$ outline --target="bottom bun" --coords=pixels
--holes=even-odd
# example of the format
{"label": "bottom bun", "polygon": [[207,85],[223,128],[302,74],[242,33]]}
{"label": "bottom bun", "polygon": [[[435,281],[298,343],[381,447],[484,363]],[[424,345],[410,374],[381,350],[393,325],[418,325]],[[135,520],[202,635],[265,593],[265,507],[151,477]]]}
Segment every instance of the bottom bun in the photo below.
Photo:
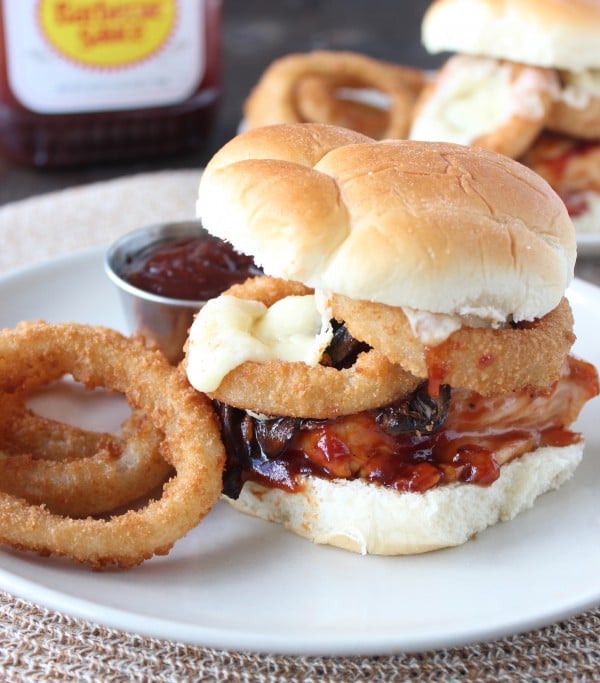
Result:
{"label": "bottom bun", "polygon": [[500,477],[489,487],[465,484],[453,484],[433,489],[423,493],[401,493],[359,480],[326,480],[313,477],[305,478],[302,490],[294,494],[278,489],[268,489],[252,482],[246,482],[237,501],[227,498],[230,504],[241,512],[284,525],[287,529],[316,543],[332,545],[363,554],[399,555],[420,553],[462,544],[487,527],[499,522],[512,519],[521,512],[531,507],[540,494],[557,488],[570,478],[581,460],[584,446],[582,442],[564,447],[545,447],[524,455],[502,466]]}

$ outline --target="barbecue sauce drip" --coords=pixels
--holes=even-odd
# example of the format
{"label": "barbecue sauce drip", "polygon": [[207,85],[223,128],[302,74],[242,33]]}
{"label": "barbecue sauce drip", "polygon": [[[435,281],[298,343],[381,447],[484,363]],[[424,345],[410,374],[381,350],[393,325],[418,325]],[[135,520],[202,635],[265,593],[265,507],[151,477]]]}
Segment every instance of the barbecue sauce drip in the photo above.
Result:
{"label": "barbecue sauce drip", "polygon": [[[504,448],[510,449],[510,459],[543,446],[566,446],[580,441],[580,435],[566,428],[585,401],[598,393],[598,378],[593,366],[570,357],[565,384],[575,389],[574,405],[562,409],[562,405],[571,402],[555,388],[546,393],[532,394],[526,390],[512,394],[506,400],[515,404],[507,418],[502,397],[485,398],[471,392],[459,391],[451,406],[448,386],[440,385],[437,398],[427,395],[427,382],[420,386],[412,396],[395,405],[332,420],[313,420],[283,417],[259,420],[243,411],[215,402],[222,423],[222,432],[227,454],[224,482],[224,494],[236,499],[244,483],[250,481],[292,492],[300,489],[302,475],[331,479],[361,479],[402,492],[421,492],[453,482],[463,482],[483,486],[490,486],[501,474],[497,455]],[[390,429],[390,413],[397,412]],[[527,406],[534,406],[530,414]]]}
{"label": "barbecue sauce drip", "polygon": [[[556,152],[543,161],[547,172],[551,174],[551,179],[555,185],[560,186],[562,180],[563,180],[568,163],[575,158],[584,156],[589,152],[595,150],[596,143],[581,140],[577,141],[569,140],[569,144],[562,150],[557,142]],[[560,137],[556,139],[560,142]],[[548,139],[552,139],[549,135]]]}
{"label": "barbecue sauce drip", "polygon": [[565,178],[568,166],[571,162],[579,157],[584,157],[589,153],[593,153],[597,147],[597,141],[577,140],[549,133],[545,133],[540,143],[538,143],[539,151],[533,158],[535,163],[536,172],[540,173],[552,186],[557,191],[564,203],[570,216],[574,218],[586,213],[589,209],[589,203],[582,190],[569,187],[569,180]]}
{"label": "barbecue sauce drip", "polygon": [[125,281],[138,288],[157,295],[177,299],[197,301],[205,301],[217,296],[234,284],[240,283],[251,277],[262,275],[262,270],[255,265],[252,258],[235,252],[229,244],[216,237],[209,235],[202,235],[197,237],[168,240],[152,245],[128,257],[120,275]]}

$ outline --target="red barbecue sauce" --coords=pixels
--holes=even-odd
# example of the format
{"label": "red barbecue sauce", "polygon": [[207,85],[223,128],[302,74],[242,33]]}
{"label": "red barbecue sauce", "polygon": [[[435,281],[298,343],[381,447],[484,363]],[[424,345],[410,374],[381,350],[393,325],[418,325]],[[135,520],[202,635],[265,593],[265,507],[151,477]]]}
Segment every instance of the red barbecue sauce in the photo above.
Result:
{"label": "red barbecue sauce", "polygon": [[598,148],[597,143],[574,139],[546,133],[542,139],[538,142],[536,151],[533,155],[533,168],[544,177],[559,194],[563,200],[570,216],[575,217],[585,214],[589,209],[589,203],[581,190],[571,186],[570,178],[572,174],[578,187],[580,174],[575,169],[569,174],[569,165],[578,159],[584,157]]}
{"label": "red barbecue sauce", "polygon": [[585,197],[581,192],[569,191],[561,187],[563,179],[565,175],[567,166],[574,158],[585,156],[586,153],[594,148],[593,143],[578,142],[571,145],[566,151],[555,157],[548,159],[545,163],[551,182],[558,190],[570,216],[577,217],[586,213],[589,209],[589,203]]}
{"label": "red barbecue sauce", "polygon": [[[549,446],[565,446],[579,442],[581,436],[567,428],[575,418],[585,401],[599,393],[598,378],[595,368],[586,362],[570,357],[563,376],[553,389],[547,392],[532,392],[525,390],[511,394],[509,398],[486,398],[465,390],[455,392],[448,420],[442,429],[433,434],[418,434],[391,436],[380,429],[373,413],[369,411],[325,422],[316,429],[297,432],[284,455],[274,460],[254,463],[252,470],[245,472],[244,478],[267,486],[292,491],[301,490],[301,474],[329,479],[344,478],[351,479],[358,478],[402,492],[423,492],[429,489],[454,482],[465,482],[487,487],[499,477],[501,463],[540,447]],[[509,449],[508,454],[498,456],[501,449]]]}
{"label": "red barbecue sauce", "polygon": [[561,195],[570,216],[573,218],[583,215],[589,210],[589,202],[585,197],[580,194],[575,193],[571,194],[566,194]]}
{"label": "red barbecue sauce", "polygon": [[159,242],[127,257],[120,275],[125,281],[142,290],[165,297],[182,300],[205,301],[217,296],[232,285],[243,282],[247,278],[262,274],[261,270],[255,265],[252,258],[235,252],[229,244],[211,235],[202,235],[197,237],[181,238]]}
{"label": "red barbecue sauce", "polygon": [[562,147],[557,143],[554,151],[549,147],[551,153],[546,160],[542,160],[547,170],[551,174],[552,182],[559,186],[565,175],[567,165],[575,158],[584,156],[590,151],[594,149],[596,145],[589,142],[569,140],[567,145]]}

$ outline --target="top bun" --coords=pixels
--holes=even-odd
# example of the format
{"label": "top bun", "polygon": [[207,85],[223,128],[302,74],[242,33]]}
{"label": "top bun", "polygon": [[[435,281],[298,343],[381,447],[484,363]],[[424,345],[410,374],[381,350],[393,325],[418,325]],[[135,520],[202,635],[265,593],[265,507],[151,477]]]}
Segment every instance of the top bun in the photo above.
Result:
{"label": "top bun", "polygon": [[422,39],[425,46],[430,52],[450,51],[487,56],[535,65],[577,71],[600,66],[600,6],[596,0],[436,0],[426,12],[422,26]]}
{"label": "top bun", "polygon": [[541,177],[517,162],[493,152],[453,144],[402,140],[376,141],[346,129],[307,123],[270,126],[249,131],[228,142],[209,162],[200,183],[197,213],[208,231],[228,241],[241,252],[251,254],[268,275],[302,282],[309,286],[354,298],[442,313],[472,314],[499,319],[530,320],[544,315],[558,305],[572,277],[576,252],[574,227],[561,200]]}

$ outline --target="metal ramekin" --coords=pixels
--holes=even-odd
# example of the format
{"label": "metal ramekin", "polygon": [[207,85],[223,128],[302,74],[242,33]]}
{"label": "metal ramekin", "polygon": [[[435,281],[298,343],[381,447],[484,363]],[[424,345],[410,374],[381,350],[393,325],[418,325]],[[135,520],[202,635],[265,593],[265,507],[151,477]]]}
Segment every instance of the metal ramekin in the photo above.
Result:
{"label": "metal ramekin", "polygon": [[175,299],[150,293],[129,284],[120,275],[128,258],[149,246],[173,237],[179,238],[194,237],[208,234],[198,221],[188,221],[161,224],[138,229],[123,236],[113,243],[106,252],[104,262],[105,272],[119,290],[127,322],[131,332],[138,332],[163,351],[171,363],[177,364],[183,357],[183,347],[195,313],[204,305],[205,301]]}

